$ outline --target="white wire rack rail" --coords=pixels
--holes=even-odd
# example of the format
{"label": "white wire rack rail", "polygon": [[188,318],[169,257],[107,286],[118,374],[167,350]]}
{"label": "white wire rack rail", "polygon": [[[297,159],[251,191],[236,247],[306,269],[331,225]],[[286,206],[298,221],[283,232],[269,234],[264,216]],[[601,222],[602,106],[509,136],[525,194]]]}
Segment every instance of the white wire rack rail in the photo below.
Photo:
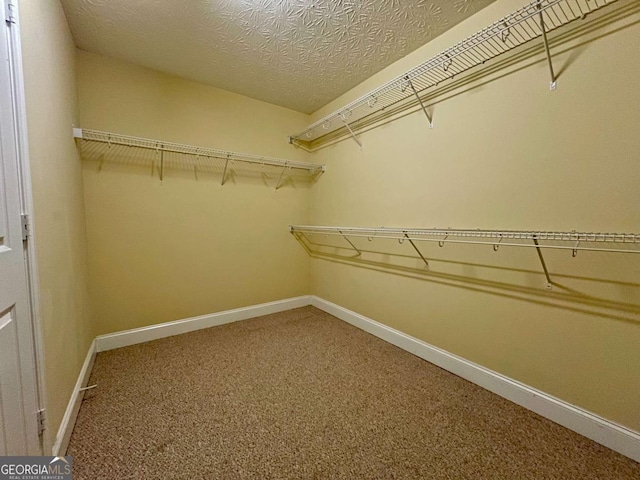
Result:
{"label": "white wire rack rail", "polygon": [[73,128],[73,136],[80,141],[124,146],[154,151],[159,154],[159,162],[160,180],[163,180],[165,172],[164,157],[165,152],[199,158],[207,158],[220,160],[224,162],[221,182],[224,186],[228,171],[234,163],[238,163],[277,167],[282,167],[276,186],[276,190],[281,187],[285,179],[287,171],[292,169],[306,171],[314,176],[322,173],[327,169],[324,165],[286,160],[255,155],[201,147],[130,136],[119,134],[87,129]]}
{"label": "white wire rack rail", "polygon": [[501,246],[524,247],[536,248],[547,282],[547,288],[552,289],[552,282],[541,249],[551,249],[570,250],[575,258],[579,250],[597,252],[609,252],[633,254],[640,254],[640,234],[630,233],[605,233],[537,231],[491,230],[391,228],[383,227],[378,228],[290,225],[290,232],[300,241],[302,236],[321,235],[341,236],[358,257],[363,253],[350,238],[365,238],[370,241],[375,238],[396,240],[402,243],[407,241],[429,269],[429,262],[418,246],[418,242],[435,242],[441,247],[448,243],[461,244],[488,245],[496,252]]}
{"label": "white wire rack rail", "polygon": [[411,97],[416,97],[432,128],[432,119],[419,94],[424,90],[433,87],[466,71],[532,40],[542,37],[548,62],[551,79],[550,88],[555,90],[557,78],[553,68],[547,37],[547,32],[554,30],[577,19],[585,18],[588,14],[617,0],[536,0],[523,7],[457,44],[319,120],[303,131],[291,136],[289,140],[294,144],[298,141],[310,142],[344,127],[358,144],[362,146],[349,125]]}

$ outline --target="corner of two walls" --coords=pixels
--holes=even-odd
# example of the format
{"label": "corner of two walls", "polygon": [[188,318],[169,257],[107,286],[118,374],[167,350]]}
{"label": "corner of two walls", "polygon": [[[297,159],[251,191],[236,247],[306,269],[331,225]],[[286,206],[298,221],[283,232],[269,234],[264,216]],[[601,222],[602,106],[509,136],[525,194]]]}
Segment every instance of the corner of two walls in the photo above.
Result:
{"label": "corner of two walls", "polygon": [[[640,35],[637,10],[630,1],[620,1],[604,10],[582,37],[569,43],[557,44],[551,34],[553,60],[559,75],[557,91],[550,92],[548,69],[541,45],[527,58],[427,102],[436,126],[431,131],[421,110],[359,134],[363,149],[349,138],[317,151],[318,163],[327,163],[327,172],[312,191],[311,225],[480,228],[488,229],[637,232],[640,224],[640,171],[637,167],[640,137],[635,130],[640,121],[640,92],[637,88],[640,65],[635,61]],[[640,343],[640,255],[581,252],[574,259],[569,251],[543,251],[555,285],[552,291],[547,291],[535,249],[501,247],[497,253],[489,246],[424,244],[421,250],[431,263],[428,272],[409,244],[367,239],[355,243],[366,252],[357,260],[349,249],[333,249],[330,254],[311,259],[312,293],[635,430],[640,430],[638,350]],[[313,115],[314,121],[522,6],[520,0],[500,0],[380,73]]]}
{"label": "corner of two walls", "polygon": [[[93,161],[83,161],[83,172],[92,304],[98,335],[308,294],[310,289],[310,260],[288,231],[289,224],[309,222],[310,183],[296,180],[289,181],[276,191],[277,178],[272,171],[265,175],[247,175],[238,164],[230,167],[223,187],[220,173],[202,169],[166,167],[162,183],[158,174],[158,158],[154,152],[138,153],[132,158],[126,154],[128,148],[114,146],[101,152]],[[308,155],[288,144],[287,135],[303,128],[309,121],[308,115],[104,56],[77,50],[77,77],[81,127],[165,141],[293,160],[310,161]]]}
{"label": "corner of two walls", "polygon": [[41,1],[19,1],[20,21],[34,213],[35,238],[38,262],[39,298],[39,322],[42,328],[45,362],[43,366],[46,389],[45,403],[47,422],[44,441],[44,453],[50,452],[82,365],[95,334],[91,320],[88,284],[87,252],[81,164],[71,133],[72,126],[77,122],[77,106],[75,72],[75,47],[59,0]]}

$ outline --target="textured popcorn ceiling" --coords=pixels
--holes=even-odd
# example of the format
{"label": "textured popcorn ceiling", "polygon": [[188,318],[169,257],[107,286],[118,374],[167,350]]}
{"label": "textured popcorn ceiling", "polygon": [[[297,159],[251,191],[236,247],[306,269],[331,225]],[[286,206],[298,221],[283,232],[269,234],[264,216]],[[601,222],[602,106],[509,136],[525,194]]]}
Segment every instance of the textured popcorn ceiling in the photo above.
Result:
{"label": "textured popcorn ceiling", "polygon": [[115,57],[137,64],[198,81],[251,97],[307,113],[314,111],[369,77],[489,4],[495,0],[62,0],[63,5],[77,46],[85,50]]}

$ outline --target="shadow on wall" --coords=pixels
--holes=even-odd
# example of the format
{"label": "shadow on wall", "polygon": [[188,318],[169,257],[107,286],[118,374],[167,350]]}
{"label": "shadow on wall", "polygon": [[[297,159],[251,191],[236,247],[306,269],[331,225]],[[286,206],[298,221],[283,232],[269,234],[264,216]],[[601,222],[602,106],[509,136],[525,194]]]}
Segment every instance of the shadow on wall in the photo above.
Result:
{"label": "shadow on wall", "polygon": [[102,143],[85,142],[81,140],[78,144],[82,160],[91,164],[91,169],[100,175],[109,164],[109,171],[114,171],[145,176],[160,180],[179,178],[218,183],[222,185],[239,183],[260,184],[273,188],[310,186],[317,180],[322,172],[310,173],[305,170],[292,169],[264,164],[252,164],[230,160],[227,166],[224,159],[202,156],[187,155],[173,152],[163,152],[162,162],[160,152],[155,152],[145,149],[120,145],[110,145]]}
{"label": "shadow on wall", "polygon": [[[358,244],[359,253],[347,243],[341,244],[314,240],[305,235],[293,235],[311,257],[345,264],[398,276],[517,300],[640,325],[640,283],[558,273],[551,268],[552,290],[545,289],[546,281],[542,269],[514,268],[510,265],[532,265],[537,258],[535,249],[519,248],[501,249],[499,253],[486,253],[489,249],[482,250],[476,246],[448,246],[438,250],[439,256],[433,257],[433,250],[421,252],[428,258],[429,270],[418,255],[409,255],[405,252],[412,249],[392,241],[376,239],[372,242],[384,243],[384,250],[366,249]],[[589,270],[601,268],[601,262],[614,263],[617,271],[630,276],[640,270],[640,258],[633,258],[631,263],[627,258],[640,256],[632,254],[580,252],[580,258],[573,259],[564,252],[545,252],[548,266],[560,265],[570,271],[571,266]],[[478,263],[471,260],[472,255],[488,262]],[[534,250],[529,253],[522,250]]]}
{"label": "shadow on wall", "polygon": [[[533,40],[518,47],[483,64],[481,69],[471,70],[462,73],[447,83],[432,90],[419,92],[421,100],[427,108],[432,119],[437,123],[434,106],[465,93],[480,89],[491,83],[542,62],[547,62],[542,41]],[[571,23],[552,32],[549,39],[552,57],[570,52],[567,59],[556,65],[556,79],[560,79],[577,60],[590,43],[640,23],[639,18],[631,18],[640,13],[640,2],[633,2],[599,12],[595,12],[581,25],[576,27],[575,23]],[[381,111],[350,123],[351,130],[359,134],[378,128],[406,116],[422,111],[418,100],[413,96]],[[341,128],[324,136],[309,142],[298,141],[294,146],[312,152],[320,150],[342,141],[352,139],[346,128]],[[602,30],[626,19],[627,22],[612,30],[602,32]]]}

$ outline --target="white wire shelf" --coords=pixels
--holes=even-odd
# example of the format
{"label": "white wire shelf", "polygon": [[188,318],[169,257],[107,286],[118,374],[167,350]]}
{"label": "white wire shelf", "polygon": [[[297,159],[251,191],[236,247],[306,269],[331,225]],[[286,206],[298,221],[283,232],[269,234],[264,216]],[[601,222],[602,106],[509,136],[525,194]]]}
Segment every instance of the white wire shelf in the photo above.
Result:
{"label": "white wire shelf", "polygon": [[[536,247],[536,245],[519,242],[504,242],[504,240],[532,241],[534,240],[552,242],[547,244],[540,244],[539,248],[600,251],[607,252],[640,253],[640,234],[618,233],[601,233],[579,232],[491,230],[440,229],[390,228],[385,227],[375,228],[320,226],[308,226],[292,225],[289,230],[293,233],[335,235],[352,237],[377,238],[404,240],[408,236],[414,240],[444,243],[464,243],[490,245],[499,245],[525,247]],[[638,245],[637,249],[628,249],[587,246],[583,245],[585,243]],[[461,240],[465,238],[474,240]]]}
{"label": "white wire shelf", "polygon": [[290,225],[290,232],[300,241],[302,236],[323,235],[341,236],[359,257],[362,252],[351,239],[364,238],[370,241],[374,239],[387,239],[396,240],[401,243],[408,241],[429,269],[429,262],[415,242],[436,242],[441,248],[446,244],[468,244],[492,246],[496,252],[501,246],[514,247],[528,247],[536,249],[547,280],[547,288],[551,289],[552,283],[542,253],[542,249],[571,250],[574,257],[581,251],[640,254],[640,233],[608,233],[541,231],[485,230],[402,228],[381,227],[377,228],[324,226]]}
{"label": "white wire shelf", "polygon": [[[305,171],[312,175],[323,173],[326,169],[324,165],[280,159],[275,158],[208,148],[136,137],[113,133],[94,130],[73,128],[73,137],[82,142],[104,144],[108,146],[121,146],[153,151],[159,154],[160,168],[160,177],[162,181],[164,174],[164,153],[190,157],[194,159],[214,159],[221,160],[222,184],[224,184],[229,169],[236,163],[275,167],[281,168],[276,189],[282,185],[287,171],[292,169]],[[194,166],[199,162],[193,162]]]}
{"label": "white wire shelf", "polygon": [[543,37],[551,75],[551,89],[555,89],[556,79],[553,69],[546,34],[577,19],[584,18],[590,13],[617,0],[536,0],[408,71],[317,121],[301,132],[290,136],[290,143],[298,141],[311,142],[344,127],[360,145],[350,125],[411,97],[416,97],[428,119],[430,126],[433,126],[432,120],[419,95],[423,90],[433,87],[489,60],[537,38]]}

